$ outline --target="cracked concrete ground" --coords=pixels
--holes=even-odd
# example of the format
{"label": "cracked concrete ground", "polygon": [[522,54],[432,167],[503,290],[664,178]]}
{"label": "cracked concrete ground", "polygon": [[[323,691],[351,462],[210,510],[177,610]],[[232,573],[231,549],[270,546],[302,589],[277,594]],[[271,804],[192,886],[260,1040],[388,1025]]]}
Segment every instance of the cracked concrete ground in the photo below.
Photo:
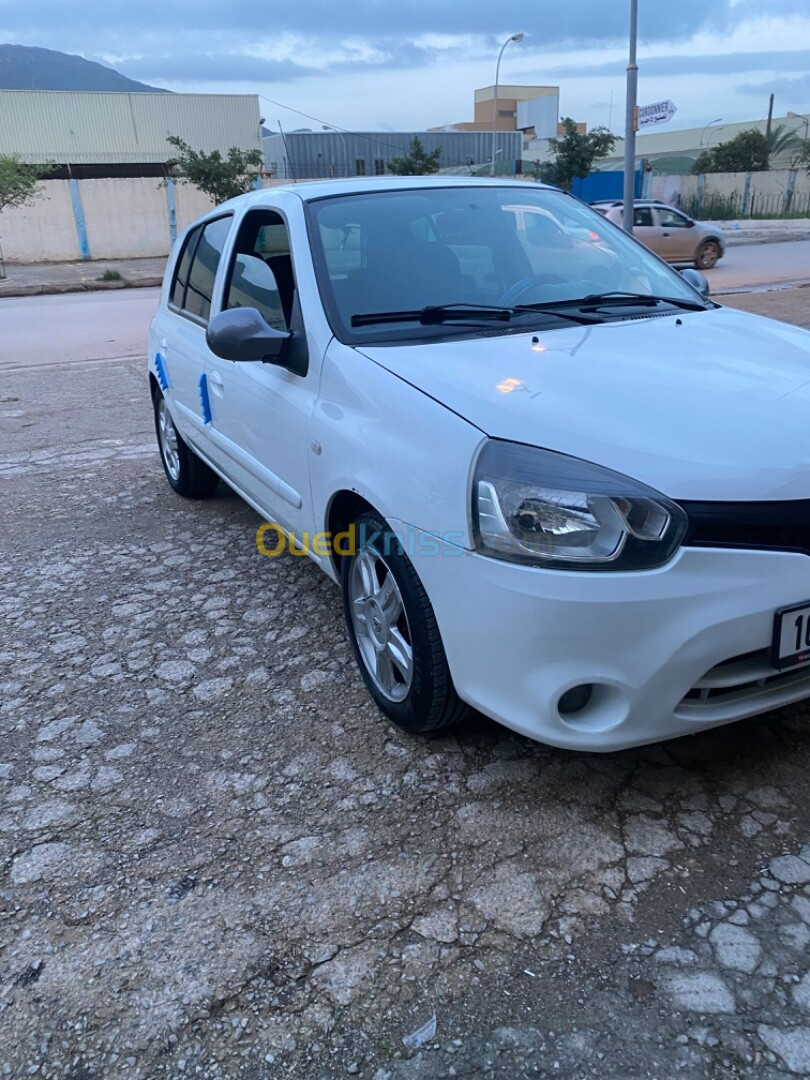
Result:
{"label": "cracked concrete ground", "polygon": [[810,1075],[810,723],[805,705],[665,745],[608,756],[579,755],[535,745],[479,718],[451,735],[427,741],[408,737],[380,719],[350,660],[336,588],[303,558],[261,558],[254,545],[258,516],[225,488],[208,504],[180,501],[165,484],[154,445],[142,363],[114,360],[10,371],[0,389],[2,511],[0,616],[0,1076],[87,1079],[184,1077],[311,1078],[567,1077],[760,1079]]}

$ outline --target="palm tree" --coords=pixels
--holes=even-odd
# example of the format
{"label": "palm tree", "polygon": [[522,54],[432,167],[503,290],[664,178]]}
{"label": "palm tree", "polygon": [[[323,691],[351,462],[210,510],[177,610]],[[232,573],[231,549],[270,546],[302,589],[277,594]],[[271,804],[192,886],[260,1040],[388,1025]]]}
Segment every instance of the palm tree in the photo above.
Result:
{"label": "palm tree", "polygon": [[766,136],[767,141],[769,161],[775,158],[799,149],[801,141],[795,130],[787,130],[783,123],[773,128]]}

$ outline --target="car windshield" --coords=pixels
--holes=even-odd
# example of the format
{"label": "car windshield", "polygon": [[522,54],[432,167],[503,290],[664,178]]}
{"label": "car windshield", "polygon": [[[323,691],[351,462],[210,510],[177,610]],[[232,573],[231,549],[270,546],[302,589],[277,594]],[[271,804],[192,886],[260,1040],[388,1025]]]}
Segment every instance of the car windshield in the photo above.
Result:
{"label": "car windshield", "polygon": [[[309,202],[313,248],[323,301],[337,337],[351,343],[459,333],[466,307],[516,308],[508,327],[495,317],[489,327],[485,312],[474,313],[478,332],[566,325],[553,311],[556,304],[571,312],[571,302],[608,293],[669,297],[699,306],[700,298],[679,275],[595,211],[560,191],[514,183],[502,185],[412,188],[329,197]],[[441,325],[422,325],[417,317],[375,321],[364,316],[423,312],[426,307],[453,308],[459,309]],[[622,302],[615,302],[599,313],[605,318],[622,317]],[[532,304],[545,308],[541,313],[524,310]]]}

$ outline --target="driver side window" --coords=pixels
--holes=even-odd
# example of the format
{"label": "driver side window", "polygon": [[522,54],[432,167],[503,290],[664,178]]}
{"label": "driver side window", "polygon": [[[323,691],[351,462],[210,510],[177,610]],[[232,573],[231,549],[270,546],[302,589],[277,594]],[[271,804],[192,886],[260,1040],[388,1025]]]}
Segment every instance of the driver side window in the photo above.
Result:
{"label": "driver side window", "polygon": [[295,290],[295,282],[290,251],[289,237],[286,225],[278,213],[267,209],[246,214],[239,228],[225,296],[224,308],[251,307],[257,309],[272,327],[279,330],[289,330]]}
{"label": "driver side window", "polygon": [[287,328],[278,288],[274,273],[261,257],[252,253],[246,254],[236,253],[233,264],[226,305],[228,309],[243,307],[257,308],[272,328],[283,331]]}
{"label": "driver side window", "polygon": [[686,228],[688,224],[688,220],[682,215],[674,210],[658,208],[658,214],[660,225],[664,227]]}

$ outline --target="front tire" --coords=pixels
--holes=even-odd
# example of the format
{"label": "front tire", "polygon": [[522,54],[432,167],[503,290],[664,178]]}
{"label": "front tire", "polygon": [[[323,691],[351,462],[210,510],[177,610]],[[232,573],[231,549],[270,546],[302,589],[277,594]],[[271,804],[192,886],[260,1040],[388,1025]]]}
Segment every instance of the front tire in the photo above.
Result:
{"label": "front tire", "polygon": [[695,267],[701,270],[705,270],[712,269],[717,263],[721,255],[719,244],[714,240],[707,240],[702,243],[698,250],[695,260]]}
{"label": "front tire", "polygon": [[188,446],[177,431],[170,413],[163,393],[157,388],[153,401],[156,433],[162,462],[167,479],[174,491],[185,498],[202,499],[212,497],[217,487],[219,478],[216,473],[197,456]]}
{"label": "front tire", "polygon": [[432,606],[419,578],[396,535],[377,514],[370,512],[362,515],[354,522],[354,550],[341,561],[341,579],[345,618],[355,658],[367,687],[378,707],[394,723],[410,733],[433,732],[457,723],[471,710],[456,694]]}

